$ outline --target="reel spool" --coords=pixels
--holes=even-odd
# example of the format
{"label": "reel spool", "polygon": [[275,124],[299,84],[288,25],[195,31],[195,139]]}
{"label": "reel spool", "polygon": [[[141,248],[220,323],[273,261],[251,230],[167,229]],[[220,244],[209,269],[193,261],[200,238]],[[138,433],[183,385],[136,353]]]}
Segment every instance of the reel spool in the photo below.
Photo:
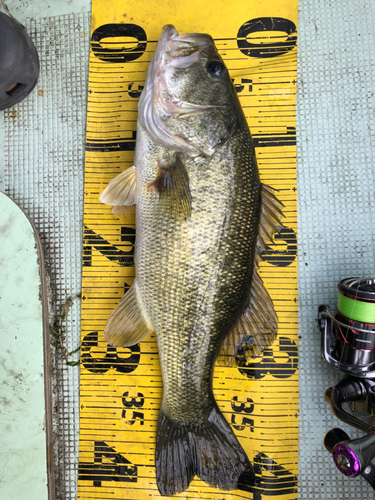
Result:
{"label": "reel spool", "polygon": [[0,12],[0,110],[10,107],[25,98],[33,89],[38,79],[39,73],[39,61],[37,52],[33,43],[23,27],[23,26],[6,14]]}
{"label": "reel spool", "polygon": [[[375,378],[375,280],[369,279],[350,278],[342,280],[338,285],[339,294],[335,317],[331,315],[327,306],[319,306],[318,324],[322,334],[322,357],[336,369],[350,375],[366,378]],[[331,342],[332,322],[336,341],[333,347]]]}
{"label": "reel spool", "polygon": [[333,413],[344,422],[367,433],[366,436],[352,440],[342,429],[335,429],[327,433],[324,440],[325,447],[330,452],[337,467],[341,473],[349,477],[362,475],[375,490],[375,465],[371,463],[375,456],[375,279],[348,278],[341,281],[338,285],[339,293],[335,316],[331,315],[327,306],[323,305],[319,306],[318,325],[321,332],[321,349],[322,357],[337,370],[346,374],[335,386],[326,390],[325,399],[330,403]]}
{"label": "reel spool", "polygon": [[375,284],[374,280],[366,279],[361,280],[351,279],[347,279],[340,282],[338,286],[339,293],[334,325],[334,332],[337,339],[335,357],[347,365],[360,366],[364,367],[369,366],[375,362]]}

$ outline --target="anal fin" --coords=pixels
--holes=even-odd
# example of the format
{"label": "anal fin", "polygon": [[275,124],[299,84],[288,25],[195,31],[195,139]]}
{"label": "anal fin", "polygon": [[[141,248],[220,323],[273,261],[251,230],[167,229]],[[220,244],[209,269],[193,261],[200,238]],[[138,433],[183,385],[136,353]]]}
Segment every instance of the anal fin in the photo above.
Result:
{"label": "anal fin", "polygon": [[107,342],[114,346],[130,346],[135,344],[146,338],[149,334],[153,332],[153,328],[148,320],[140,299],[136,279],[133,284],[126,294],[122,298],[119,303],[111,314],[104,330],[104,335]]}
{"label": "anal fin", "polygon": [[281,230],[282,226],[281,220],[284,216],[282,212],[283,205],[274,195],[274,190],[268,186],[262,184],[261,197],[261,212],[257,239],[255,248],[254,263],[250,294],[248,298],[248,304],[243,313],[232,327],[223,341],[217,362],[222,365],[234,363],[234,356],[243,346],[247,347],[243,351],[247,359],[258,356],[265,347],[271,345],[276,337],[278,326],[278,318],[271,298],[258,274],[259,264],[262,258],[262,253],[266,248],[267,242],[271,240],[273,233]]}

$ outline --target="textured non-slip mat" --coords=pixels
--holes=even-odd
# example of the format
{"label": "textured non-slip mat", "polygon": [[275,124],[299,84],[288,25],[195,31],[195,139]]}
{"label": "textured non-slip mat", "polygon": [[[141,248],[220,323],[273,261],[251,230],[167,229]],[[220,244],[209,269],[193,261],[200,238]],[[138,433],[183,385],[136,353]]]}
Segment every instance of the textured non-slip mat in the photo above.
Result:
{"label": "textured non-slip mat", "polygon": [[[51,316],[59,314],[68,297],[72,297],[81,291],[81,273],[84,131],[86,116],[86,99],[90,13],[26,20],[25,26],[38,51],[41,71],[36,87],[29,96],[14,107],[1,112],[4,123],[4,183],[5,193],[15,200],[33,221],[39,233],[44,249],[47,272],[50,278],[52,293]],[[56,489],[56,498],[62,500],[75,500],[76,494],[78,453],[79,379],[78,367],[66,366],[60,350],[52,349],[54,445]],[[79,302],[74,304],[67,317],[65,325],[67,330],[67,347],[70,352],[79,345],[80,308]],[[26,293],[26,286],[21,293]]]}
{"label": "textured non-slip mat", "polygon": [[374,173],[375,157],[375,36],[373,27],[375,22],[375,5],[372,1],[330,2],[303,0],[300,5],[297,107],[297,136],[299,288],[300,352],[300,400],[299,497],[304,500],[329,499],[347,500],[375,498],[375,494],[362,477],[350,479],[343,476],[336,468],[330,455],[323,446],[324,433],[335,427],[342,427],[351,438],[362,435],[335,417],[324,397],[325,390],[339,381],[342,376],[320,358],[320,335],[316,322],[319,304],[328,304],[334,312],[338,294],[336,287],[340,280],[354,276],[374,278],[375,271],[374,258],[375,201],[374,196],[375,177]]}

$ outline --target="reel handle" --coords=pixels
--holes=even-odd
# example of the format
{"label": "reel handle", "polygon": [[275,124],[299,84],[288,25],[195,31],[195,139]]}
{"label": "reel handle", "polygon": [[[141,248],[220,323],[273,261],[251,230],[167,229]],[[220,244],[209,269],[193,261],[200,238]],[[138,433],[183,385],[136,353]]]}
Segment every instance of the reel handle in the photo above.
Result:
{"label": "reel handle", "polygon": [[372,487],[375,491],[375,464],[371,463],[366,467],[366,468],[362,474],[362,476]]}
{"label": "reel handle", "polygon": [[341,429],[339,428],[334,428],[326,433],[324,437],[324,441],[323,442],[326,449],[332,454],[333,450],[334,447],[341,441],[345,441],[350,439],[347,433]]}
{"label": "reel handle", "polygon": [[375,490],[375,466],[371,463],[375,456],[375,435],[369,434],[363,437],[355,439],[349,439],[349,437],[342,429],[336,428],[326,433],[324,440],[324,445],[328,451],[332,454],[333,459],[340,472],[346,476],[351,477],[362,475]]}

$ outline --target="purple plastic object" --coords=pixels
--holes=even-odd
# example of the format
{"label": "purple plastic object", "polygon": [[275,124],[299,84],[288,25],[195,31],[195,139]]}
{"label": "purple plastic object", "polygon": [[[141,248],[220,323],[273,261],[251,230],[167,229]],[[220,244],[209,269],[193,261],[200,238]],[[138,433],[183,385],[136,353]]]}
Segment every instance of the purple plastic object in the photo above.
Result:
{"label": "purple plastic object", "polygon": [[361,465],[360,461],[354,451],[346,445],[338,443],[333,449],[332,455],[335,463],[340,472],[346,476],[353,477],[358,476],[361,472]]}

